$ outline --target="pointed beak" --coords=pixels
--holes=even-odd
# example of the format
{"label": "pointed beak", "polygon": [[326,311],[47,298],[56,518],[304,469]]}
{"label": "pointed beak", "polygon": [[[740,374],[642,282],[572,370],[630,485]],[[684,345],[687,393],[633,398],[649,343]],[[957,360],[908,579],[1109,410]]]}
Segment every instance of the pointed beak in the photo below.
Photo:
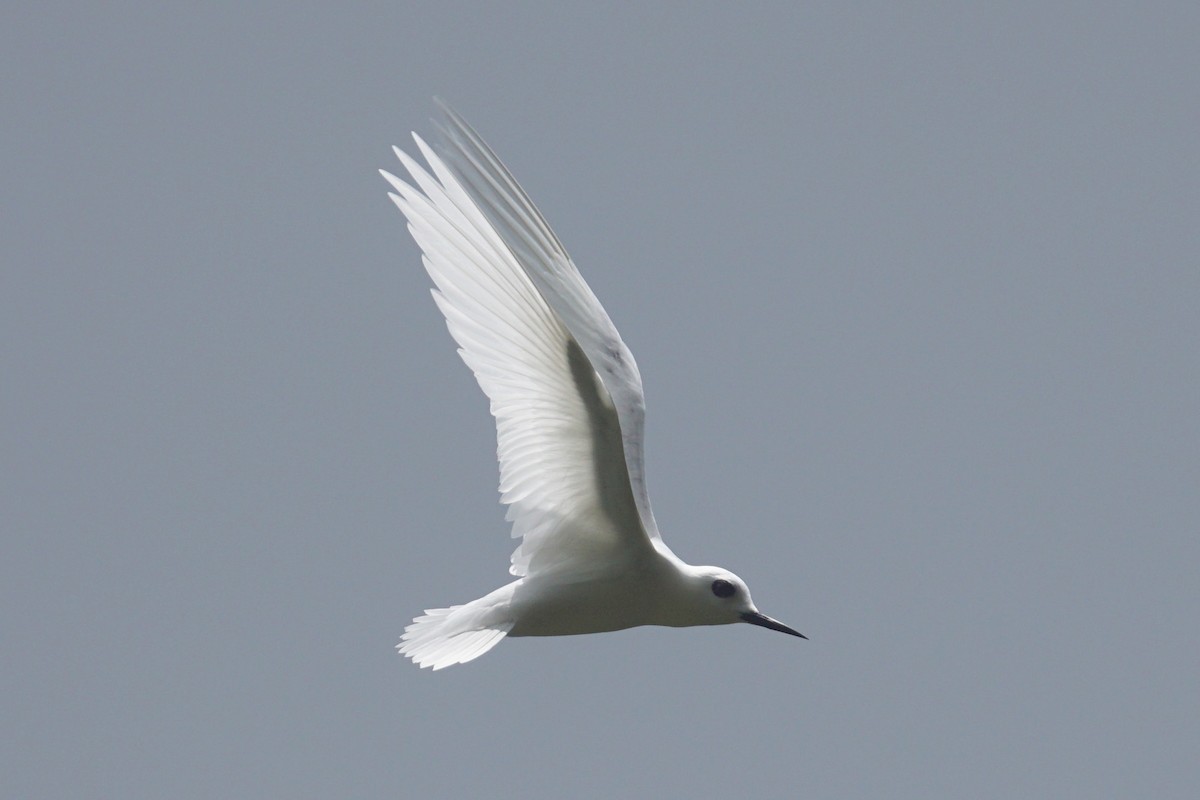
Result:
{"label": "pointed beak", "polygon": [[742,620],[748,623],[795,636],[805,639],[809,638],[790,627],[768,616],[762,614],[756,611],[751,612],[745,612],[741,614]]}

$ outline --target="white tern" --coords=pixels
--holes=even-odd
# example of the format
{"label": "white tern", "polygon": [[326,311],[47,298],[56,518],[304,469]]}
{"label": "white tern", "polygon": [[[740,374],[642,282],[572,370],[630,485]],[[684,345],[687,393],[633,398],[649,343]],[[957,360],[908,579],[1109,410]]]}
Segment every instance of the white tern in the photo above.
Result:
{"label": "white tern", "polygon": [[435,151],[414,133],[415,144],[429,165],[428,171],[397,147],[395,153],[411,177],[411,184],[381,170],[396,192],[388,194],[407,219],[409,231],[423,252],[423,263],[436,286],[432,293],[463,358],[488,398],[497,425],[501,496],[514,537],[523,539],[511,557],[512,582],[466,604],[428,610],[408,625],[397,649],[416,664],[436,670],[478,658],[506,636],[556,636],[611,631],[645,625],[681,627],[745,622],[804,638],[799,632],[757,611],[745,582],[727,569],[685,564],[662,540],[651,509],[643,468],[644,395],[638,367],[609,317],[538,210],[489,147],[462,118],[445,106],[444,143]]}

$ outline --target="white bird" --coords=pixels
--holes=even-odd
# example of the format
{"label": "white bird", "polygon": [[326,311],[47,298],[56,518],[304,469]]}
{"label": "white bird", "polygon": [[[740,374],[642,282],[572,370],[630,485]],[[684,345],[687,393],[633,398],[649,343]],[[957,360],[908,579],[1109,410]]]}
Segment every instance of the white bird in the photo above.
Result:
{"label": "white bird", "polygon": [[475,659],[509,636],[554,636],[611,631],[644,625],[681,627],[746,622],[804,638],[802,634],[758,611],[743,580],[725,568],[685,564],[663,542],[651,509],[643,469],[644,397],[639,369],[613,323],[540,213],[494,153],[462,118],[445,106],[445,143],[436,153],[416,133],[412,135],[432,174],[398,148],[393,148],[415,185],[380,170],[396,192],[388,194],[408,220],[408,230],[423,251],[423,264],[436,285],[433,295],[463,358],[488,398],[497,425],[500,490],[514,537],[523,539],[510,558],[513,581],[467,604],[428,610],[406,628],[397,649],[420,666],[436,670]]}

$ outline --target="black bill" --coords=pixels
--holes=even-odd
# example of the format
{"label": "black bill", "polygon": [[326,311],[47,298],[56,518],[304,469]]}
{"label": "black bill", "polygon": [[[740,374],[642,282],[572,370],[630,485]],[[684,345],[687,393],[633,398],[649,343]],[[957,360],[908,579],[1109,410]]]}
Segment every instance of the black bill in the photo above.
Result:
{"label": "black bill", "polygon": [[756,625],[802,638],[806,639],[809,638],[790,627],[770,617],[757,612],[745,612],[741,614],[742,620],[748,623]]}

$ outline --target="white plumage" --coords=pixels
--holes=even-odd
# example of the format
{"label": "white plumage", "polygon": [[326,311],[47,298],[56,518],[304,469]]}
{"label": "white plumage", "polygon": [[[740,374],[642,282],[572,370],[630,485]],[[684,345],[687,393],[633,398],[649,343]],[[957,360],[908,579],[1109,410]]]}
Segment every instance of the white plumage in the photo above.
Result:
{"label": "white plumage", "polygon": [[477,658],[506,636],[559,635],[615,630],[645,624],[684,626],[747,621],[799,636],[795,631],[757,612],[743,582],[727,570],[684,564],[662,542],[650,505],[643,469],[644,403],[641,378],[632,354],[547,223],[493,152],[460,117],[446,107],[445,143],[438,153],[413,134],[429,172],[398,148],[394,149],[414,185],[381,171],[395,190],[390,196],[408,220],[408,230],[423,251],[423,264],[436,285],[433,295],[463,358],[490,400],[497,426],[501,495],[514,536],[523,539],[512,555],[510,571],[518,579],[466,605],[428,611],[407,627],[398,649],[420,666],[438,669]]}

